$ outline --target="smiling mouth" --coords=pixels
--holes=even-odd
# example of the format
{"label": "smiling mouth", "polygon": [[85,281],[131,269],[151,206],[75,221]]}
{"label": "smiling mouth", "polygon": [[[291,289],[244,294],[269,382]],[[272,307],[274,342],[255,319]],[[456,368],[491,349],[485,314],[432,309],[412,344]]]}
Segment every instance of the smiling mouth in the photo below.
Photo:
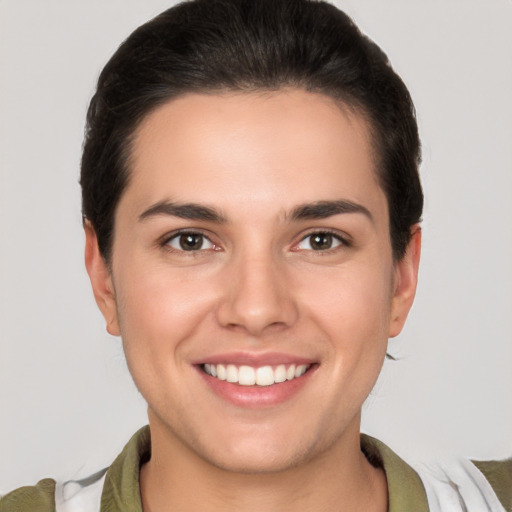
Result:
{"label": "smiling mouth", "polygon": [[313,366],[310,364],[295,364],[271,366],[269,365],[255,368],[250,366],[243,365],[239,366],[232,364],[206,364],[201,365],[202,370],[207,374],[219,380],[244,386],[269,386],[300,378]]}

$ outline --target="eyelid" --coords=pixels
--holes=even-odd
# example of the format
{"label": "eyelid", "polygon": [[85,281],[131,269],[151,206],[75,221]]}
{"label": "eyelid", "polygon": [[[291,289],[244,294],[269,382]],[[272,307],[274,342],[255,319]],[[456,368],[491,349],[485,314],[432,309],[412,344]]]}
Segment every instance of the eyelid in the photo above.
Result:
{"label": "eyelid", "polygon": [[[316,254],[326,253],[337,250],[340,247],[348,247],[352,246],[352,242],[349,236],[336,230],[329,228],[313,228],[305,233],[301,234],[300,239],[292,245],[291,250],[296,252],[302,250],[314,251]],[[312,249],[299,249],[298,246],[300,244],[309,237],[316,235],[317,234],[326,234],[330,235],[337,240],[340,244],[334,247],[328,249],[315,251]]]}
{"label": "eyelid", "polygon": [[[213,237],[202,229],[198,228],[182,228],[171,232],[167,233],[158,240],[158,245],[163,248],[167,248],[169,251],[173,251],[187,253],[196,253],[211,250],[221,250],[220,246],[212,240]],[[335,247],[328,249],[315,251],[317,253],[325,253],[334,251],[340,247],[352,247],[352,242],[351,237],[346,234],[331,228],[313,228],[301,234],[299,240],[291,245],[291,251],[297,252],[303,250],[314,251],[312,249],[300,249],[296,247],[309,237],[319,234],[328,234],[341,243]],[[212,246],[211,248],[188,251],[171,247],[169,244],[170,241],[182,235],[187,235],[185,234],[200,235],[209,241]]]}
{"label": "eyelid", "polygon": [[[211,250],[218,250],[220,249],[216,243],[212,239],[211,235],[206,234],[202,229],[196,228],[182,228],[168,233],[159,239],[158,244],[161,247],[168,250],[183,253],[192,253],[190,254]],[[172,240],[186,234],[195,235],[199,235],[203,237],[210,242],[212,246],[211,248],[187,251],[185,250],[172,247],[169,244]]]}

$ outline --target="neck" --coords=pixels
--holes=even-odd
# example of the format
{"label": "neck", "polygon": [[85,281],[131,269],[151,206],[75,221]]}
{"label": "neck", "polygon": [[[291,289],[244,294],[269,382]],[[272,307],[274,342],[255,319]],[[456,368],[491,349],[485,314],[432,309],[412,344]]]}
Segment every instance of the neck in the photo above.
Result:
{"label": "neck", "polygon": [[294,506],[300,507],[301,512],[346,512],[350,511],[383,512],[387,511],[387,486],[384,471],[371,466],[359,448],[359,431],[349,432],[334,445],[314,458],[284,470],[271,472],[245,473],[233,472],[216,466],[201,457],[171,436],[167,436],[158,428],[152,429],[152,459],[141,468],[140,483],[144,512],[184,511],[191,512],[212,512],[220,510],[227,512],[248,512],[293,510]]}

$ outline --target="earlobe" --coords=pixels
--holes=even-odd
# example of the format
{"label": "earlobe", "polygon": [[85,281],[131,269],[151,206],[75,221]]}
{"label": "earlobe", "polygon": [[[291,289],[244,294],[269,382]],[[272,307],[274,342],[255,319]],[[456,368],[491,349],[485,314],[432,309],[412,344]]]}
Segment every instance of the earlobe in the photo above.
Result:
{"label": "earlobe", "polygon": [[116,303],[115,291],[111,273],[106,262],[100,252],[95,231],[90,222],[85,221],[84,228],[86,241],[85,246],[85,263],[92,287],[96,302],[106,321],[106,328],[109,334],[116,336],[120,335]]}
{"label": "earlobe", "polygon": [[400,333],[404,325],[410,309],[413,303],[416,291],[421,248],[421,227],[417,224],[411,227],[411,238],[404,256],[401,260],[395,263],[395,277],[394,290],[392,302],[390,320],[389,337],[395,337]]}

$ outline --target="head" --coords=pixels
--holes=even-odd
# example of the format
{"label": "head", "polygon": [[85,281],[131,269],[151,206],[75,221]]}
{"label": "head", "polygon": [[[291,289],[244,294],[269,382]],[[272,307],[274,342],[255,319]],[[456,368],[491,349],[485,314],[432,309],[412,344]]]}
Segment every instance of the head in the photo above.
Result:
{"label": "head", "polygon": [[130,179],[131,144],[136,129],[149,114],[164,103],[188,93],[251,92],[296,88],[329,96],[364,117],[369,123],[376,160],[375,173],[388,201],[390,234],[395,260],[403,257],[410,235],[411,227],[420,220],[423,204],[423,197],[418,173],[420,146],[413,104],[406,87],[391,67],[386,56],[378,46],[360,32],[348,16],[328,3],[304,0],[198,0],[177,5],[137,29],[120,47],[107,64],[99,77],[97,89],[89,107],[81,173],[83,216],[94,228],[103,257],[110,262],[116,207]]}
{"label": "head", "polygon": [[414,296],[419,250],[418,222],[423,201],[417,173],[419,146],[412,102],[403,83],[392,71],[384,54],[357,30],[348,17],[327,3],[296,0],[199,0],[178,5],[136,30],[123,44],[104,69],[90,107],[82,168],[83,203],[87,237],[86,262],[97,300],[112,334],[121,334],[130,372],[149,406],[154,458],[169,443],[192,459],[192,453],[220,468],[245,472],[282,470],[332,452],[341,458],[358,449],[360,410],[380,371],[389,338],[401,330]]}

